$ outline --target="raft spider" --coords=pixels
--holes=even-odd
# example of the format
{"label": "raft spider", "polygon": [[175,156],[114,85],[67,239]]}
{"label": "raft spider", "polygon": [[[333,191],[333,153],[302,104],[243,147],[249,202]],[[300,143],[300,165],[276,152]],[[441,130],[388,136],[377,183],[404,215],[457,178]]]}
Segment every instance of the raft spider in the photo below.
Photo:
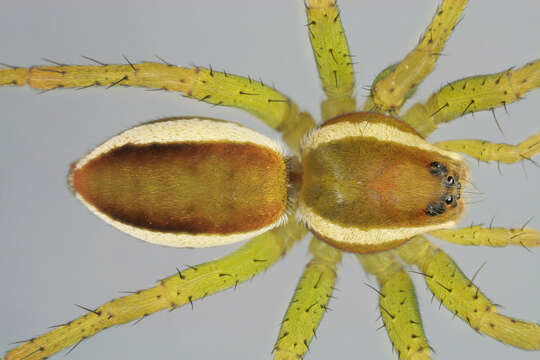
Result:
{"label": "raft spider", "polygon": [[[11,154],[23,144],[33,145],[32,155],[21,156],[20,168],[29,172],[18,174],[11,157],[3,161],[16,177],[1,181],[9,191],[3,194],[15,204],[3,206],[9,243],[2,262],[3,283],[15,290],[5,306],[4,325],[11,314],[18,315],[2,331],[4,343],[40,333],[47,327],[82,314],[69,304],[97,306],[121,290],[140,289],[183,263],[193,265],[232,251],[231,247],[191,251],[157,247],[127,238],[90,215],[67,192],[63,180],[67,164],[115,133],[146,120],[177,114],[194,114],[231,120],[246,119],[245,125],[263,132],[265,127],[240,111],[211,107],[180,98],[175,94],[148,94],[138,89],[90,89],[83,92],[59,91],[36,97],[28,95],[28,90],[1,89],[8,111],[2,133],[7,134],[2,154]],[[280,4],[268,9],[242,4],[242,23],[231,26],[230,19],[238,17],[238,8],[229,16],[220,8],[214,20],[211,16],[216,4],[197,2],[197,8],[166,6],[165,19],[149,25],[150,9],[137,16],[136,8],[113,14],[81,24],[81,20],[65,23],[78,17],[64,9],[56,25],[92,42],[87,48],[74,41],[68,50],[56,47],[58,33],[46,34],[47,24],[30,38],[12,41],[18,25],[39,26],[37,20],[28,18],[27,10],[5,18],[21,20],[2,32],[3,43],[15,48],[5,49],[3,61],[19,65],[38,63],[41,56],[62,62],[81,63],[77,56],[82,53],[110,63],[122,62],[122,52],[132,61],[149,58],[155,53],[176,64],[211,64],[218,70],[224,69],[232,73],[260,75],[305,108],[316,113],[322,99],[305,33],[300,26],[305,21],[301,4]],[[211,358],[211,350],[225,358],[241,353],[250,358],[266,355],[300,272],[308,258],[302,244],[276,267],[253,283],[194,304],[195,312],[188,309],[148,317],[137,326],[112,330],[86,341],[68,356],[78,358],[92,358],[97,354],[136,358],[151,354],[196,354],[198,358]],[[522,48],[517,40],[538,33],[530,4],[513,4],[512,11],[501,5],[480,6],[471,2],[466,10],[466,17],[448,43],[434,73],[425,82],[412,102],[423,100],[444,82],[470,75],[493,72],[538,58],[538,52],[530,43]],[[367,85],[382,67],[399,60],[417,42],[415,37],[429,21],[435,5],[429,2],[391,11],[373,8],[376,4],[340,3],[352,53],[362,56],[356,68],[358,86]],[[335,311],[325,317],[317,340],[311,344],[311,358],[326,358],[334,354],[357,354],[359,347],[365,357],[382,355],[387,341],[386,334],[374,332],[376,294],[361,283],[376,285],[375,279],[360,277],[355,259],[347,259],[341,266],[337,297],[330,305]],[[519,248],[497,249],[461,247],[436,242],[452,255],[469,277],[485,261],[489,262],[476,280],[491,299],[506,306],[503,313],[538,322],[537,307],[526,303],[535,299],[538,259]],[[488,224],[495,214],[495,225],[516,227],[539,212],[534,184],[538,184],[538,170],[526,163],[528,180],[518,183],[523,199],[505,188],[511,180],[521,181],[524,173],[520,166],[502,166],[503,177],[499,176],[496,165],[470,163],[473,181],[486,195],[482,202],[471,206],[463,225],[473,222]],[[430,303],[421,278],[416,286],[428,338],[442,359],[462,356],[475,346],[488,358],[532,358],[537,354],[521,352],[472,333],[463,323]],[[502,109],[495,110],[507,137],[500,136],[489,112],[478,113],[445,127],[437,135],[446,139],[461,137],[464,128],[476,137],[515,144],[537,130],[537,92],[530,92],[526,100],[508,106],[509,118]],[[278,19],[286,24],[283,34],[272,33],[267,37],[254,29],[273,26]],[[220,24],[212,33],[200,34],[193,32],[202,23]],[[17,195],[23,193],[34,199],[16,213]],[[480,29],[494,29],[497,41],[489,42],[485,33],[471,39]],[[185,44],[183,33],[209,43],[205,46]],[[33,178],[44,176],[47,189],[34,192]],[[44,237],[56,257],[52,262],[40,247]],[[250,302],[257,319],[239,319]],[[50,140],[60,127],[63,135],[53,139],[60,149],[52,150]],[[170,40],[147,45],[165,33],[173,35]],[[111,40],[112,29],[104,27],[110,21],[121,34]],[[49,203],[68,208],[43,213]],[[382,18],[386,20],[384,31],[372,31]],[[387,32],[386,25],[402,21],[399,29]],[[244,37],[253,36],[249,54],[241,51],[248,45]],[[28,273],[13,272],[15,259]],[[512,203],[504,210],[498,199],[504,196]],[[219,324],[241,323],[237,332]],[[496,19],[491,7],[508,11]],[[108,257],[116,268],[109,270],[102,264]],[[38,13],[50,23],[51,16],[43,8]],[[30,228],[22,220],[30,216],[36,227]],[[55,163],[39,170],[46,157]],[[35,139],[24,133],[29,129],[39,136]],[[35,122],[49,113],[54,119]],[[536,217],[528,226],[540,227]],[[491,19],[487,24],[478,25],[483,17]],[[177,345],[180,337],[191,346]],[[45,145],[51,153],[38,153]],[[78,34],[77,27],[91,29]],[[357,99],[366,93],[358,88]],[[28,299],[29,303],[21,306],[20,299]],[[140,332],[145,340],[134,340]],[[293,74],[283,71],[294,66]],[[140,248],[142,255],[130,254]],[[512,264],[511,271],[501,264]],[[291,42],[291,50],[282,48]],[[117,28],[121,18],[122,30]]]}

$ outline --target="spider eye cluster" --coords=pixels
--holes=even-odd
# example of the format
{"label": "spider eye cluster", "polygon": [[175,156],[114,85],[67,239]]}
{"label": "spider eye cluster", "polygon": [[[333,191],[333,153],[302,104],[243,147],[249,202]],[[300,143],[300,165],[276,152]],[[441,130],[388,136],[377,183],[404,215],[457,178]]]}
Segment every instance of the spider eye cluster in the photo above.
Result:
{"label": "spider eye cluster", "polygon": [[462,186],[459,181],[461,175],[457,174],[450,174],[447,166],[438,161],[434,161],[428,164],[429,171],[432,175],[441,179],[441,183],[442,193],[438,201],[434,201],[429,203],[425,210],[426,215],[431,216],[435,216],[443,214],[448,206],[457,207],[457,202],[461,197],[461,190]]}

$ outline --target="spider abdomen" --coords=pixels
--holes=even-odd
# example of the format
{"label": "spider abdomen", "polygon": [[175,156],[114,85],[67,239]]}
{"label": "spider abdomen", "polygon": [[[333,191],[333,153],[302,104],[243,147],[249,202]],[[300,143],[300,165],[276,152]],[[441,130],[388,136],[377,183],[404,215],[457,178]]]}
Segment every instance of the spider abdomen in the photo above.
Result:
{"label": "spider abdomen", "polygon": [[[453,226],[463,211],[463,206],[457,202],[461,196],[459,179],[465,177],[466,169],[460,157],[456,154],[441,150],[425,141],[408,126],[391,117],[372,113],[356,113],[330,120],[304,140],[302,151],[303,180],[300,195],[299,215],[310,229],[332,244],[345,250],[357,252],[372,252],[386,249],[397,245],[414,235],[436,229]],[[453,183],[448,183],[450,177]]]}
{"label": "spider abdomen", "polygon": [[285,159],[278,145],[262,135],[236,124],[208,119],[175,119],[143,125],[129,130],[104,143],[74,165],[70,180],[73,188],[79,199],[95,213],[113,226],[139,238],[164,245],[197,247],[219,245],[241,240],[254,236],[279,224],[283,216],[287,202],[287,179]]}

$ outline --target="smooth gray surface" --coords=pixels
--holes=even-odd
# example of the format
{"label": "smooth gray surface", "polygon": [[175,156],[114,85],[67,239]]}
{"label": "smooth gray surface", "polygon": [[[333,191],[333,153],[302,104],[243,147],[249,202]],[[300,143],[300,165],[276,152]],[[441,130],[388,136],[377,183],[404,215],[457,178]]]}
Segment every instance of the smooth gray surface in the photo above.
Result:
{"label": "smooth gray surface", "polygon": [[[38,96],[32,89],[1,88],[0,93],[2,116],[0,122],[0,190],[2,238],[0,244],[0,355],[10,347],[7,343],[38,335],[49,327],[83,314],[73,303],[94,307],[119,295],[118,291],[145,288],[183,264],[196,264],[231,251],[235,246],[197,250],[176,249],[154,246],[128,237],[97,219],[72,197],[65,182],[70,163],[116,133],[141,122],[173,115],[200,115],[238,121],[271,135],[264,126],[242,111],[209,106],[174,94],[122,88],[53,91]],[[79,55],[86,55],[108,63],[121,63],[123,53],[132,61],[152,60],[155,53],[171,63],[208,65],[265,80],[293,98],[302,107],[317,115],[322,96],[306,32],[302,1],[274,0],[265,5],[255,1],[159,1],[155,6],[146,1],[42,2],[44,1],[4,2],[0,16],[0,62],[23,66],[42,64],[42,57],[65,63],[88,63]],[[309,258],[305,240],[274,268],[248,284],[207,299],[171,313],[164,311],[132,326],[110,329],[84,342],[69,355],[68,359],[267,359],[301,269]],[[531,0],[509,3],[505,1],[472,1],[433,74],[425,82],[415,99],[424,99],[445,82],[473,74],[495,72],[540,57],[538,44],[540,3]],[[383,67],[402,58],[414,45],[435,10],[436,1],[341,1],[340,6],[352,53],[357,56],[358,99],[367,93],[363,89]],[[310,359],[348,358],[367,359],[394,359],[386,334],[377,329],[376,294],[362,283],[375,281],[366,277],[352,256],[346,256],[340,268],[339,289],[311,347]],[[482,263],[488,262],[475,281],[508,314],[540,323],[540,250],[530,253],[521,248],[494,249],[461,247],[441,243],[470,277]],[[540,228],[539,199],[540,170],[528,164],[511,166],[501,165],[502,177],[495,166],[470,162],[474,182],[486,194],[481,202],[472,205],[463,224],[480,223],[507,226],[519,226],[533,215],[530,225]],[[538,359],[538,353],[520,351],[477,334],[433,301],[419,278],[414,274],[427,335],[439,359]],[[500,135],[489,112],[471,115],[442,128],[436,139],[474,137],[515,144],[540,129],[540,90],[509,106],[509,117],[501,108],[496,111],[506,136]]]}

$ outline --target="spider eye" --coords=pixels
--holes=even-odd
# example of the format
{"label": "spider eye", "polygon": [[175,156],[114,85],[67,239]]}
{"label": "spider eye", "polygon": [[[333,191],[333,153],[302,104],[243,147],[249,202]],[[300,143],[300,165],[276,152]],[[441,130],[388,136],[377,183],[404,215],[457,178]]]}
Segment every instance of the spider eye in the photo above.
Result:
{"label": "spider eye", "polygon": [[450,176],[448,176],[446,180],[445,186],[449,187],[455,184],[455,180],[454,177]]}
{"label": "spider eye", "polygon": [[441,214],[445,212],[446,209],[445,208],[443,203],[441,202],[430,202],[425,210],[425,213],[430,216],[436,216]]}
{"label": "spider eye", "polygon": [[446,175],[447,171],[447,167],[442,164],[436,161],[429,163],[429,169],[430,173],[436,176],[442,176]]}
{"label": "spider eye", "polygon": [[449,205],[453,203],[454,199],[453,195],[447,195],[444,199],[445,203]]}

